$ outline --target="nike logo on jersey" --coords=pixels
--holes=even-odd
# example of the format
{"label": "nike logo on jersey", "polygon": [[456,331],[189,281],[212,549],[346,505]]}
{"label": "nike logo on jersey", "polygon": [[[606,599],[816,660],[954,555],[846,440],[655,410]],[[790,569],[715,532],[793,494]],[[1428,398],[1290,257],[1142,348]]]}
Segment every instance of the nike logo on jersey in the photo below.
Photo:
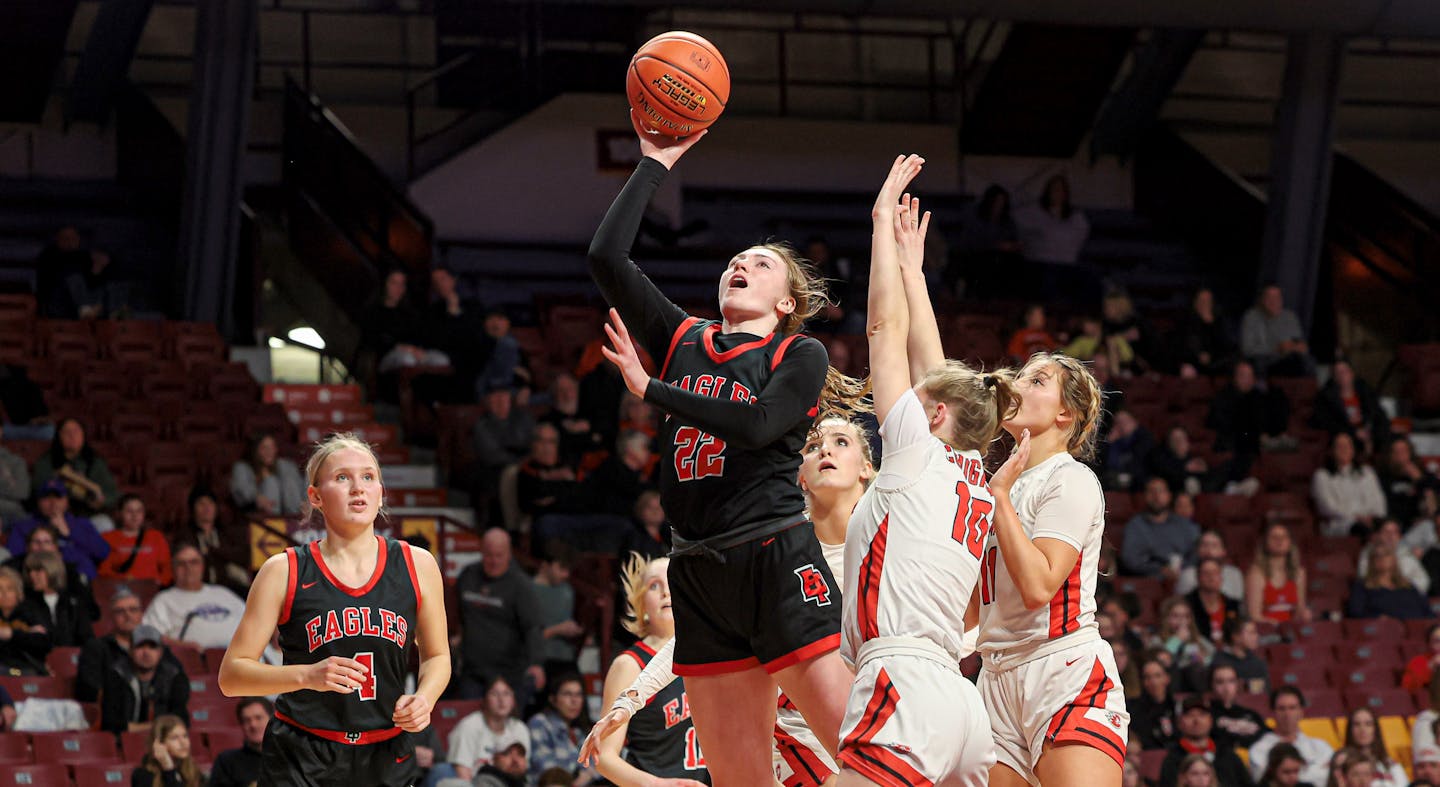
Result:
{"label": "nike logo on jersey", "polygon": [[309,583],[302,584],[301,587],[303,589],[308,589],[318,584],[318,579],[317,581],[313,581]]}
{"label": "nike logo on jersey", "polygon": [[396,757],[394,761],[398,764],[404,763],[406,761],[413,755],[411,754],[405,754],[407,755]]}
{"label": "nike logo on jersey", "polygon": [[682,341],[681,346],[693,346],[697,343],[693,341],[689,341],[687,342],[683,342]]}
{"label": "nike logo on jersey", "polygon": [[1070,666],[1081,660],[1084,657],[1077,657],[1077,658],[1065,661],[1065,666]]}

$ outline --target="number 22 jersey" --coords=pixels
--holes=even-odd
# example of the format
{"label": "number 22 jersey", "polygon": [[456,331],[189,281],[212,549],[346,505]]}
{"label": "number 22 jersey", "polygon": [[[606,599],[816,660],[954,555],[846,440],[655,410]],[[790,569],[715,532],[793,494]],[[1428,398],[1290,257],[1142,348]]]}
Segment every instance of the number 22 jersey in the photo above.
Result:
{"label": "number 22 jersey", "polygon": [[406,542],[376,537],[378,554],[373,574],[362,587],[346,587],[325,564],[318,542],[286,550],[290,574],[277,630],[285,664],[312,664],[333,656],[356,659],[370,670],[363,686],[349,694],[301,690],[280,695],[276,703],[276,718],[318,736],[356,745],[381,740],[399,733],[392,720],[395,704],[403,693],[411,641],[415,633],[421,595],[410,547]]}

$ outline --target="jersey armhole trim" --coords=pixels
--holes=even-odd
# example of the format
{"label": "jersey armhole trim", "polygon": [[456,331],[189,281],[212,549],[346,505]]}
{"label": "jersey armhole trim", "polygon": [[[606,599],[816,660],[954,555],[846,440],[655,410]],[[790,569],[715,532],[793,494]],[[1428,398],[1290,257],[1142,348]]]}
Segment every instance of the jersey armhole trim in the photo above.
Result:
{"label": "jersey armhole trim", "polygon": [[772,359],[770,366],[772,372],[777,369],[790,345],[797,339],[805,338],[804,334],[796,333],[785,338],[778,346],[775,354]]}
{"label": "jersey armhole trim", "polygon": [[658,377],[663,381],[667,374],[669,365],[674,353],[678,346],[681,339],[687,331],[697,323],[701,321],[700,318],[691,316],[682,321],[673,334],[663,363]]}
{"label": "jersey armhole trim", "polygon": [[297,584],[298,570],[298,562],[295,547],[285,549],[288,573],[285,596],[278,623],[283,624],[287,623],[290,618]]}
{"label": "jersey armhole trim", "polygon": [[633,650],[629,649],[622,651],[621,655],[628,656],[633,659],[638,664],[642,671],[647,666],[647,662],[643,660],[641,656]]}
{"label": "jersey armhole trim", "polygon": [[421,606],[423,596],[418,578],[417,571],[414,562],[410,544],[404,541],[398,541],[415,595],[416,603],[416,612],[419,613]]}

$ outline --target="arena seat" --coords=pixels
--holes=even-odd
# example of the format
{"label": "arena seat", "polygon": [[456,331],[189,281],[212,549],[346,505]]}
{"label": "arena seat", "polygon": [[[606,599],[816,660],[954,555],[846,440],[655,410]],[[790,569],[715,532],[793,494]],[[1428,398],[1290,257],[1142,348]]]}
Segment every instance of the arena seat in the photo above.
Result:
{"label": "arena seat", "polygon": [[109,787],[129,784],[136,765],[128,764],[113,764],[80,763],[70,766],[73,773],[76,787]]}
{"label": "arena seat", "polygon": [[1400,621],[1389,618],[1378,618],[1374,619],[1346,619],[1342,623],[1345,638],[1354,641],[1400,641],[1404,639],[1405,633],[1404,625]]}
{"label": "arena seat", "polygon": [[1147,749],[1140,752],[1140,771],[1142,779],[1149,784],[1158,784],[1160,779],[1162,767],[1167,753],[1166,750]]}
{"label": "arena seat", "polygon": [[1339,692],[1334,689],[1317,687],[1304,689],[1304,693],[1307,701],[1305,712],[1307,716],[1322,717],[1336,717],[1345,716],[1347,709]]}
{"label": "arena seat", "polygon": [[47,676],[2,676],[0,680],[0,686],[4,687],[16,701],[32,698],[59,699],[69,699],[73,697],[73,680],[66,678]]}
{"label": "arena seat", "polygon": [[149,731],[128,731],[120,734],[119,738],[122,755],[125,761],[131,763],[137,763],[141,761],[149,748]]}
{"label": "arena seat", "polygon": [[1338,731],[1336,726],[1332,719],[1326,716],[1316,716],[1310,715],[1300,720],[1300,732],[1311,737],[1324,741],[1337,751],[1343,744],[1343,734]]}
{"label": "arena seat", "polygon": [[1338,621],[1322,620],[1314,620],[1308,623],[1302,624],[1295,627],[1295,635],[1301,640],[1312,640],[1317,643],[1327,643],[1332,644],[1340,641],[1344,637],[1342,625]]}
{"label": "arena seat", "polygon": [[25,764],[33,762],[33,756],[31,750],[30,736],[26,733],[16,732],[0,733],[0,766],[6,766],[18,764]]}
{"label": "arena seat", "polygon": [[115,762],[118,758],[114,736],[109,732],[89,731],[80,732],[68,731],[64,732],[38,732],[32,734],[32,746],[36,762],[51,763],[92,763]]}
{"label": "arena seat", "polygon": [[1363,707],[1368,708],[1378,716],[1411,716],[1416,712],[1414,696],[1402,689],[1363,688],[1355,687],[1344,692],[1344,701],[1350,711]]}
{"label": "arena seat", "polygon": [[234,729],[236,724],[235,719],[235,706],[239,701],[226,698],[222,702],[210,697],[193,698],[189,708],[191,719],[191,729],[199,731]]}
{"label": "arena seat", "polygon": [[55,647],[46,655],[46,665],[52,675],[59,678],[73,679],[78,672],[78,660],[80,651],[80,647]]}
{"label": "arena seat", "polygon": [[23,785],[27,787],[38,785],[61,787],[70,784],[67,766],[57,763],[6,766],[0,769],[0,785]]}
{"label": "arena seat", "polygon": [[212,756],[216,756],[220,753],[232,749],[241,748],[244,744],[244,735],[240,730],[233,727],[229,729],[212,729],[203,731],[207,747]]}
{"label": "arena seat", "polygon": [[1400,670],[1404,665],[1404,658],[1397,644],[1392,641],[1345,641],[1334,644],[1335,659],[1341,663],[1357,663],[1378,669]]}

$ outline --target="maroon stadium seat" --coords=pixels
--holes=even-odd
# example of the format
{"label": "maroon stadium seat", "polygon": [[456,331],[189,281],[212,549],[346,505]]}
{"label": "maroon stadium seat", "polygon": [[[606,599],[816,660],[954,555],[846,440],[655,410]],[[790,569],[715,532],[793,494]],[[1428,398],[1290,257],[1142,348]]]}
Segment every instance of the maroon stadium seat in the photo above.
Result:
{"label": "maroon stadium seat", "polygon": [[150,733],[146,731],[128,731],[120,734],[120,747],[125,762],[140,763],[149,748],[149,741]]}
{"label": "maroon stadium seat", "polygon": [[1336,643],[1343,639],[1343,630],[1340,623],[1328,620],[1316,620],[1309,623],[1298,625],[1294,629],[1296,637],[1302,640],[1313,640],[1317,642]]}
{"label": "maroon stadium seat", "polygon": [[114,736],[109,732],[89,731],[80,732],[69,731],[36,733],[32,734],[32,745],[36,762],[49,763],[95,763],[112,762],[118,759]]}
{"label": "maroon stadium seat", "polygon": [[1352,688],[1343,693],[1345,704],[1350,711],[1363,707],[1372,710],[1376,716],[1397,716],[1406,717],[1414,715],[1417,709],[1414,697],[1402,688]]}
{"label": "maroon stadium seat", "polygon": [[0,769],[0,785],[50,786],[63,787],[70,784],[68,771],[65,765],[57,763],[8,766]]}
{"label": "maroon stadium seat", "polygon": [[1303,689],[1307,703],[1304,714],[1309,717],[1337,717],[1344,716],[1347,712],[1346,706],[1342,700],[1340,692],[1334,689],[1325,688]]}
{"label": "maroon stadium seat", "polygon": [[29,734],[18,732],[0,733],[0,765],[7,766],[19,764],[27,764],[33,762]]}
{"label": "maroon stadium seat", "polygon": [[129,764],[113,764],[81,763],[70,766],[74,773],[76,787],[111,787],[115,785],[126,785],[131,783],[131,775],[135,769],[135,765]]}
{"label": "maroon stadium seat", "polygon": [[1328,658],[1324,663],[1312,664],[1303,662],[1271,666],[1272,682],[1276,685],[1294,685],[1306,691],[1327,686],[1327,671],[1329,664]]}
{"label": "maroon stadium seat", "polygon": [[0,686],[4,687],[16,701],[32,698],[61,699],[72,698],[73,680],[66,678],[43,676],[22,676],[14,677],[0,677]]}
{"label": "maroon stadium seat", "polygon": [[1394,665],[1372,665],[1367,663],[1348,661],[1333,665],[1328,672],[1330,686],[1343,692],[1360,689],[1368,690],[1395,687],[1398,683]]}
{"label": "maroon stadium seat", "polygon": [[52,675],[59,678],[73,679],[78,671],[78,659],[81,648],[77,647],[55,647],[47,654],[46,665]]}
{"label": "maroon stadium seat", "polygon": [[212,756],[217,756],[222,752],[232,749],[241,748],[244,744],[244,737],[242,732],[232,726],[230,729],[216,729],[206,730],[204,735],[208,749]]}
{"label": "maroon stadium seat", "polygon": [[1345,638],[1354,641],[1379,641],[1386,640],[1394,642],[1403,641],[1405,634],[1405,629],[1402,623],[1394,619],[1378,619],[1346,620],[1342,622]]}

